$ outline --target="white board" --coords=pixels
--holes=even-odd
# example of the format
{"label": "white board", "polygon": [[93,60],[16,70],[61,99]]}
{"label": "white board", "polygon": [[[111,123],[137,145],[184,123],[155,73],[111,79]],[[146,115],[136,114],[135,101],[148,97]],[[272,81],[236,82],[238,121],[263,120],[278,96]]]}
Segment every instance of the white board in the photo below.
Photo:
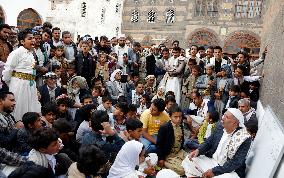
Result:
{"label": "white board", "polygon": [[248,167],[247,178],[271,178],[273,177],[281,159],[284,151],[284,135],[283,128],[280,124],[277,118],[273,112],[270,107],[267,107],[263,116],[258,120],[260,121],[259,125],[259,129],[255,139],[252,146],[251,150],[254,156],[249,163]]}

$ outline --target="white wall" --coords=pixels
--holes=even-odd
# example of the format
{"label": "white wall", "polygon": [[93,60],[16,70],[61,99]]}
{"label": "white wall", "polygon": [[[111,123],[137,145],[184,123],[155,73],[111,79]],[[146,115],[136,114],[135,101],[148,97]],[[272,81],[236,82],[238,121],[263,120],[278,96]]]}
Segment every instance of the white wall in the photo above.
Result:
{"label": "white wall", "polygon": [[[54,10],[51,10],[51,4],[50,0],[0,0],[0,5],[4,11],[5,15],[5,23],[6,23],[12,26],[17,26],[17,18],[20,12],[25,9],[30,8],[34,9],[39,15],[43,21],[50,21],[54,27],[56,26],[60,27],[62,31],[69,30],[73,35],[74,38],[78,35],[84,36],[82,35],[90,34],[92,37],[105,35],[110,38],[116,36],[116,27],[119,27],[118,35],[122,34],[121,33],[122,16],[123,0],[78,0],[68,1],[68,5],[65,0],[61,3],[57,3]],[[81,17],[81,3],[86,1],[87,9],[87,17]],[[104,23],[101,23],[101,11],[104,6],[106,10],[105,15],[105,19]],[[119,13],[115,12],[117,2],[121,4]]]}
{"label": "white wall", "polygon": [[[122,12],[123,4],[123,0],[112,0],[108,1],[104,0],[73,0],[68,4],[64,3],[57,4],[55,9],[50,12],[49,16],[52,17],[50,21],[55,26],[60,27],[62,31],[67,30],[71,32],[75,36],[79,35],[83,36],[87,34],[91,35],[92,37],[105,35],[110,38],[116,36],[116,27],[120,27],[119,28],[118,36],[121,32]],[[82,2],[86,2],[86,17],[81,17],[81,6]],[[101,23],[101,13],[103,6],[106,10],[105,15],[105,19],[104,23]],[[115,12],[117,2],[121,4],[120,12],[118,13]]]}
{"label": "white wall", "polygon": [[50,1],[48,0],[0,0],[0,5],[2,8],[4,12],[5,16],[5,23],[6,23],[12,26],[17,26],[17,18],[20,12],[24,10],[24,9],[31,8],[35,10],[39,15],[44,23],[44,20],[45,22],[48,12],[48,11],[50,8]]}

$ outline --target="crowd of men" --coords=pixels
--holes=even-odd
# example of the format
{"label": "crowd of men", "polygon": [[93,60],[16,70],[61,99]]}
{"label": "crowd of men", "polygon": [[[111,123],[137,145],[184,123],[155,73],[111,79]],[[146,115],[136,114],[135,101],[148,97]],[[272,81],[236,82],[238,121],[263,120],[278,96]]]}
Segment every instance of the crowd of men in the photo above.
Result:
{"label": "crowd of men", "polygon": [[105,35],[94,39],[89,35],[82,36],[74,43],[70,32],[64,31],[47,22],[40,26],[20,31],[16,40],[8,24],[0,24],[0,67],[1,71],[0,98],[0,158],[1,168],[0,177],[63,177],[76,178],[97,177],[120,178],[162,177],[166,178],[182,177],[246,177],[246,164],[251,144],[258,130],[258,119],[256,115],[256,106],[259,99],[260,79],[258,68],[264,61],[267,50],[262,53],[259,59],[250,58],[245,49],[233,55],[224,55],[221,46],[203,46],[191,45],[187,56],[186,51],[179,46],[179,41],[173,41],[172,46],[161,44],[154,44],[150,47],[144,47],[138,42],[131,42],[123,35],[109,39]]}

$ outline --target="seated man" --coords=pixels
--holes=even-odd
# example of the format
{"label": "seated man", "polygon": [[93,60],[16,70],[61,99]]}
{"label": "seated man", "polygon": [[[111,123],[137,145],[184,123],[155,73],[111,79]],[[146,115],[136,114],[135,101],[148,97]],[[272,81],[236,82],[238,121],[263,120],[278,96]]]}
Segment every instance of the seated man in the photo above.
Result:
{"label": "seated man", "polygon": [[[189,110],[194,111],[190,113],[193,114],[188,117],[188,121],[192,122],[193,120],[193,125],[194,127],[199,126],[201,125],[207,115],[209,110],[211,111],[214,110],[214,107],[212,103],[209,99],[203,99],[200,93],[196,91],[197,92],[192,92],[192,95],[191,95],[193,102],[194,106],[191,104],[189,105],[191,105]],[[193,107],[191,107],[192,105]]]}
{"label": "seated man", "polygon": [[123,96],[125,97],[127,93],[126,84],[127,83],[121,83],[121,79],[122,71],[119,69],[117,69],[111,74],[110,81],[109,81],[106,83],[107,87],[107,89],[114,103],[116,103],[119,98],[119,97]]}
{"label": "seated man", "polygon": [[166,112],[164,111],[165,107],[165,102],[161,99],[155,99],[152,103],[150,109],[145,110],[142,114],[140,119],[143,124],[142,134],[143,136],[141,139],[141,141],[145,147],[145,151],[149,153],[154,152],[155,152],[156,148],[155,146],[158,132],[161,125],[170,120],[170,118]]}
{"label": "seated man", "polygon": [[256,114],[256,112],[254,108],[251,108],[250,104],[250,100],[246,98],[239,100],[238,103],[239,110],[243,113],[244,119],[244,123],[247,128],[247,125],[251,125],[257,127],[258,125],[258,120]]}
{"label": "seated man", "polygon": [[222,118],[222,126],[218,125],[214,132],[203,144],[199,146],[199,148],[189,154],[185,159],[182,164],[185,170],[186,176],[191,177],[201,177],[210,178],[214,177],[239,178],[245,178],[245,170],[246,166],[245,163],[248,151],[250,147],[251,141],[250,135],[244,127],[244,118],[240,110],[233,108],[229,108]]}
{"label": "seated man", "polygon": [[109,121],[109,117],[107,113],[104,111],[98,110],[94,112],[90,121],[90,125],[92,129],[92,131],[88,132],[83,136],[81,141],[82,145],[86,145],[95,144],[102,150],[103,150],[106,155],[107,158],[110,159],[112,158],[114,154],[113,153],[117,154],[125,142],[122,138],[120,138],[116,132],[111,128]]}
{"label": "seated man", "polygon": [[23,123],[20,121],[16,122],[14,117],[11,114],[14,110],[16,103],[14,95],[12,92],[1,92],[0,95],[0,143],[1,147],[11,150],[13,149],[16,143],[17,130],[23,127]]}
{"label": "seated man", "polygon": [[51,72],[48,73],[44,75],[45,80],[45,84],[39,88],[39,90],[41,97],[40,101],[43,107],[46,103],[47,103],[51,101],[55,101],[56,98],[62,94],[61,91],[60,87],[56,86],[57,79],[57,75],[55,73]]}

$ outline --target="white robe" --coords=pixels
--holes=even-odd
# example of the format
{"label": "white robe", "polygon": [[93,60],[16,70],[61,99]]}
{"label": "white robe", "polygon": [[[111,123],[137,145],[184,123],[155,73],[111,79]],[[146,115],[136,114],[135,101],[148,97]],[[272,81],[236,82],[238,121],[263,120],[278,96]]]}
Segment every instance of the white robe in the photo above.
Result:
{"label": "white robe", "polygon": [[[179,106],[180,105],[181,97],[181,83],[182,79],[179,77],[168,77],[167,81],[162,82],[160,83],[165,83],[165,93],[167,93],[169,91],[173,91],[175,95],[176,102]],[[178,68],[180,57],[176,58],[172,57],[169,59],[168,66],[170,69],[174,69]],[[164,75],[167,76],[167,73]]]}
{"label": "white robe", "polygon": [[27,112],[36,112],[41,113],[41,106],[39,100],[38,102],[37,90],[35,81],[24,80],[16,77],[12,77],[12,71],[35,75],[35,71],[33,68],[35,64],[35,60],[32,52],[21,46],[17,49],[12,52],[8,57],[3,74],[3,79],[9,87],[9,91],[14,93],[14,96],[16,101],[16,105],[13,114],[16,121],[21,120],[23,115]]}
{"label": "white robe", "polygon": [[109,174],[107,178],[138,178],[138,175],[135,169],[136,166],[139,165],[139,154],[141,153],[143,146],[143,144],[137,141],[133,140],[131,141],[129,141],[124,144],[121,149],[118,153],[114,163],[111,168],[109,172]]}
{"label": "white robe", "polygon": [[[223,134],[223,135],[215,152],[212,157],[213,158],[209,158],[203,155],[201,155],[192,159],[192,162],[187,156],[184,161],[183,159],[182,166],[184,167],[185,173],[187,177],[202,177],[202,174],[208,170],[220,165],[222,166],[222,160],[224,155],[225,149],[229,142],[231,137],[231,134],[227,134],[225,130]],[[238,174],[234,171],[230,173],[226,173],[218,176],[214,176],[214,177],[223,178],[239,178]]]}

